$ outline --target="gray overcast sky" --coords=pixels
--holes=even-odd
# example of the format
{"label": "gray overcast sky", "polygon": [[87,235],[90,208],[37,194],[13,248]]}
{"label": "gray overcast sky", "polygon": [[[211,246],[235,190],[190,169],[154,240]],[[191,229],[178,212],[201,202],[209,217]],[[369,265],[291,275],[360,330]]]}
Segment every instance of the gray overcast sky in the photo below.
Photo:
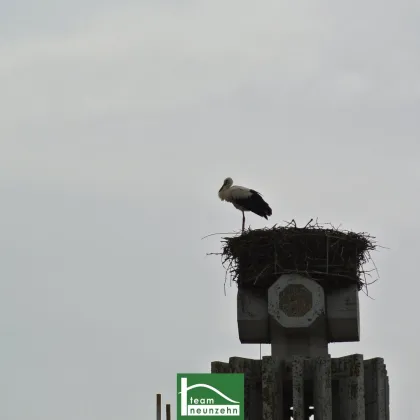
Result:
{"label": "gray overcast sky", "polygon": [[[415,268],[419,253],[419,146],[420,82],[420,4],[414,1],[262,1],[101,1],[3,0],[0,4],[0,256],[0,419],[7,420],[129,420],[153,418],[155,392],[163,392],[165,402],[175,403],[176,372],[208,372],[211,360],[226,360],[231,356],[259,357],[259,346],[239,344],[236,326],[236,287],[223,291],[224,271],[217,257],[205,257],[205,253],[220,251],[219,236],[201,240],[204,235],[241,229],[241,214],[231,206],[220,202],[216,194],[226,176],[261,191],[273,208],[272,224],[294,218],[302,226],[312,217],[358,231],[370,231],[382,245],[392,248],[373,254],[382,280],[370,288],[374,301],[361,294],[362,342],[330,345],[333,357],[360,352],[366,357],[384,356],[390,376],[392,418],[415,419],[417,409],[420,342],[413,317],[420,290]],[[264,220],[250,214],[246,220],[255,228],[264,226]]]}

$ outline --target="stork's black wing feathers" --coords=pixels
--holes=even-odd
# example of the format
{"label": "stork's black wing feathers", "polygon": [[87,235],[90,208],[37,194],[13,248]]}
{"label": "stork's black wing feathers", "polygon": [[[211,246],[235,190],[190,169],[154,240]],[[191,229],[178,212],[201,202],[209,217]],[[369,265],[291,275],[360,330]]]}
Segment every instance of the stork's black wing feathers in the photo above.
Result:
{"label": "stork's black wing feathers", "polygon": [[262,194],[255,190],[251,189],[249,190],[252,194],[256,194],[262,197]]}
{"label": "stork's black wing feathers", "polygon": [[238,204],[244,208],[266,219],[272,215],[272,210],[269,205],[265,202],[260,193],[254,190],[250,189],[251,195],[245,198],[239,199],[234,199]]}

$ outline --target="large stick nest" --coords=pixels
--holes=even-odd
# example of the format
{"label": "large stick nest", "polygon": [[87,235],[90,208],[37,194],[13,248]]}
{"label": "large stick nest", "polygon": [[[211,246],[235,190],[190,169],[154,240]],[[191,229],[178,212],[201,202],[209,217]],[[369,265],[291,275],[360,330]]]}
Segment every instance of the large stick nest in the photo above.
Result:
{"label": "large stick nest", "polygon": [[262,288],[267,289],[283,274],[296,273],[309,277],[317,281],[327,289],[345,287],[352,284],[357,284],[359,290],[368,285],[366,278],[367,272],[363,270],[363,265],[372,259],[369,252],[376,249],[374,238],[365,233],[356,233],[337,229],[333,227],[325,228],[315,223],[309,224],[299,229],[293,221],[286,226],[252,230],[248,230],[238,236],[223,238],[222,260],[224,267],[227,262],[227,272],[233,281],[244,287]]}

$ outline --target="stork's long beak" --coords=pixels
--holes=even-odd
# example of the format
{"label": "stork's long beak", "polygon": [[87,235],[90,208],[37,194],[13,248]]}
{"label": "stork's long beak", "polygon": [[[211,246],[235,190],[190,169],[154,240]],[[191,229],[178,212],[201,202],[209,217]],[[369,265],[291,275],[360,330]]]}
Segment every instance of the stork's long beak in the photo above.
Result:
{"label": "stork's long beak", "polygon": [[225,185],[225,184],[224,182],[222,186],[219,190],[220,193],[221,191]]}

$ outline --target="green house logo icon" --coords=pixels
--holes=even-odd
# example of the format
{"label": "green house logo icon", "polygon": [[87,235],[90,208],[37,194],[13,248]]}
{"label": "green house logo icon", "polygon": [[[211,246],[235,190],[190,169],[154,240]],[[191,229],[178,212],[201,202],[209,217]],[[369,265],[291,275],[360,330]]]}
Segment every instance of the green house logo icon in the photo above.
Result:
{"label": "green house logo icon", "polygon": [[229,419],[244,420],[244,374],[177,374],[177,420],[189,418],[205,417],[209,420],[215,418],[220,420],[225,419]]}

